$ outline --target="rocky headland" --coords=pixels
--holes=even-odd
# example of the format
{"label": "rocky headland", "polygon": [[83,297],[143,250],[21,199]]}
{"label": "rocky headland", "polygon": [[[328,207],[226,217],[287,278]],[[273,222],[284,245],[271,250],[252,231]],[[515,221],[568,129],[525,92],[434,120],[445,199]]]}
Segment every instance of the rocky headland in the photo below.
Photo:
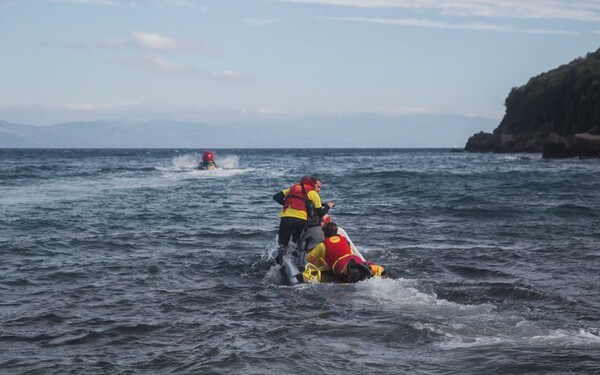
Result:
{"label": "rocky headland", "polygon": [[532,78],[524,86],[512,88],[505,101],[506,112],[500,124],[492,133],[479,132],[468,139],[465,150],[472,152],[486,152],[509,153],[523,152],[542,153],[544,158],[585,157],[600,157],[600,49],[562,66]]}

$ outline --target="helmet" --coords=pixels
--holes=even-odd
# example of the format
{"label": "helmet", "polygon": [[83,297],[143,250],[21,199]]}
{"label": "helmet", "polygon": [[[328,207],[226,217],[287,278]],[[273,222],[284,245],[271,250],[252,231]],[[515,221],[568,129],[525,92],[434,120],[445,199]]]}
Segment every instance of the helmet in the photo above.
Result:
{"label": "helmet", "polygon": [[205,151],[202,157],[203,162],[210,162],[214,161],[214,158],[212,152],[208,151]]}

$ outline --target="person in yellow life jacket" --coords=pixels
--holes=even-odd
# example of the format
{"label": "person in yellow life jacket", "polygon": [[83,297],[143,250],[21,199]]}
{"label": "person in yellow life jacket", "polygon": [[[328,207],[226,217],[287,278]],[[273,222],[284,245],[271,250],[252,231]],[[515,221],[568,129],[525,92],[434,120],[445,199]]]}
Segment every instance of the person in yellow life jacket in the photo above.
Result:
{"label": "person in yellow life jacket", "polygon": [[206,150],[202,156],[202,160],[200,164],[200,169],[208,170],[212,170],[217,168],[217,166],[214,160],[214,156],[212,152]]}
{"label": "person in yellow life jacket", "polygon": [[339,281],[353,283],[373,277],[370,263],[366,262],[361,258],[353,253],[351,246],[346,238],[337,234],[338,230],[338,226],[334,222],[330,222],[322,226],[325,238],[325,240],[318,245],[306,255],[307,261],[318,266],[320,262],[324,262],[333,272]]}
{"label": "person in yellow life jacket", "polygon": [[293,243],[299,246],[301,235],[306,226],[308,218],[316,214],[320,217],[324,216],[336,203],[327,202],[324,206],[318,193],[321,189],[322,183],[321,179],[314,177],[309,177],[303,176],[300,182],[273,195],[273,199],[277,202],[284,206],[279,215],[280,221],[278,236],[278,244],[284,247],[288,245],[291,237]]}

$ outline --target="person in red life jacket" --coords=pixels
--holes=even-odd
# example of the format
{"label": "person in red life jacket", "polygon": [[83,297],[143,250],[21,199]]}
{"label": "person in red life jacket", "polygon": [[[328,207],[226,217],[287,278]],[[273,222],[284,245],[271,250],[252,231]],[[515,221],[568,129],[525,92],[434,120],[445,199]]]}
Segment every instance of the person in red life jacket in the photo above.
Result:
{"label": "person in red life jacket", "polygon": [[215,164],[213,153],[209,151],[205,151],[203,155],[202,156],[202,160],[200,166],[201,169],[210,170],[216,169],[217,167],[216,162]]}
{"label": "person in red life jacket", "polygon": [[340,281],[353,283],[372,277],[371,267],[369,263],[364,261],[358,256],[354,255],[351,246],[346,238],[337,234],[338,230],[338,226],[334,222],[330,222],[322,226],[325,240],[317,245],[314,249],[307,254],[307,261],[317,266],[323,262],[332,270],[334,274]]}
{"label": "person in red life jacket", "polygon": [[280,246],[284,247],[288,245],[291,237],[293,244],[299,245],[301,235],[306,226],[308,218],[316,214],[320,217],[324,216],[335,204],[332,202],[327,202],[324,206],[318,193],[322,186],[322,182],[319,178],[306,176],[301,179],[300,183],[296,184],[273,195],[273,199],[277,202],[284,206],[279,215],[280,221],[278,236],[278,242]]}

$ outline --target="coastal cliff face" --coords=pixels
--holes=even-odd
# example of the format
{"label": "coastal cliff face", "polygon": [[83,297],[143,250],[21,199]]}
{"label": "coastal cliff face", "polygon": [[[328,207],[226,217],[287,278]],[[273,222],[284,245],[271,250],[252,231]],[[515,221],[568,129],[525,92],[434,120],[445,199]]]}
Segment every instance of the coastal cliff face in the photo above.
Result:
{"label": "coastal cliff face", "polygon": [[579,58],[558,68],[531,78],[526,85],[512,89],[505,101],[506,112],[500,124],[492,133],[479,132],[468,139],[465,150],[472,152],[542,152],[544,158],[576,157],[600,157],[600,49],[583,58]]}

